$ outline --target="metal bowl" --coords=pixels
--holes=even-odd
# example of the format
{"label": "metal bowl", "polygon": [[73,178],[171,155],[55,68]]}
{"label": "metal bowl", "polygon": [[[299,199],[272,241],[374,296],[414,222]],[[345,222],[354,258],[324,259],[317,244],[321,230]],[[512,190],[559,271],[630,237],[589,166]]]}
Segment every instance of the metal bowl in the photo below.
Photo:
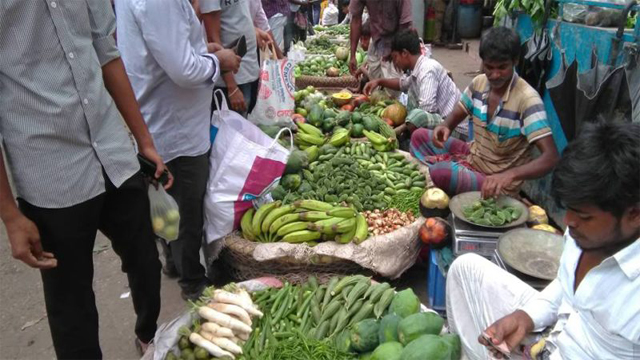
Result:
{"label": "metal bowl", "polygon": [[521,211],[521,216],[514,221],[500,226],[494,226],[480,225],[469,221],[462,211],[463,207],[469,205],[474,202],[481,199],[481,193],[478,191],[473,191],[456,195],[450,200],[449,207],[456,217],[472,225],[486,228],[499,229],[503,228],[505,229],[523,225],[527,220],[529,215],[527,206],[518,200],[504,195],[499,196],[496,200],[496,204],[500,207],[504,207],[509,206],[519,208]]}
{"label": "metal bowl", "polygon": [[524,228],[511,230],[501,236],[498,241],[497,249],[500,256],[507,265],[516,270],[524,274],[537,278],[547,280],[553,280],[556,278],[564,245],[564,241],[562,236],[545,231]]}

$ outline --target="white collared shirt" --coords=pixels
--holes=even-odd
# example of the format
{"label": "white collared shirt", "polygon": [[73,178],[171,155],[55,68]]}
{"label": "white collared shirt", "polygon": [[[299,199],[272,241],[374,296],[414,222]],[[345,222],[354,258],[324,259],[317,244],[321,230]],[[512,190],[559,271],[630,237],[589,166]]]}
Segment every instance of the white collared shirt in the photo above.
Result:
{"label": "white collared shirt", "polygon": [[640,238],[628,246],[589,271],[574,294],[575,273],[582,251],[567,231],[565,235],[565,245],[557,278],[536,298],[522,308],[533,320],[537,331],[556,322],[550,337],[551,343],[559,350],[552,353],[552,358],[587,360],[587,359],[602,360],[640,359]]}
{"label": "white collared shirt", "polygon": [[444,118],[450,114],[460,99],[461,93],[453,81],[448,75],[446,70],[439,62],[424,55],[421,55],[410,75],[403,76],[400,80],[400,90],[408,93],[410,102],[414,108],[419,108],[429,113],[435,113],[440,115]]}
{"label": "white collared shirt", "polygon": [[153,137],[158,152],[166,162],[182,156],[197,156],[206,153],[210,146],[210,110],[214,85],[219,75],[218,59],[213,54],[208,54],[202,27],[191,5],[188,0],[157,1],[153,0],[116,0],[118,46],[143,116]]}

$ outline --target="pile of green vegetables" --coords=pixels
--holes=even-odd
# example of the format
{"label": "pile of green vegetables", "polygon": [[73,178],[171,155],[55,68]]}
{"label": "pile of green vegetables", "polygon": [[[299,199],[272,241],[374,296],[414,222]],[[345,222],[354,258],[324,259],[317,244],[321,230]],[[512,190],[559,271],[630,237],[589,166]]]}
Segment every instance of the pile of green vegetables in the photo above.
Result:
{"label": "pile of green vegetables", "polygon": [[243,355],[238,359],[294,359],[317,360],[331,359],[422,360],[457,360],[460,356],[460,341],[456,335],[439,335],[443,328],[444,320],[434,313],[424,313],[420,311],[420,301],[411,289],[397,292],[387,283],[372,284],[369,278],[359,275],[340,278],[334,276],[326,285],[319,285],[317,279],[311,275],[307,283],[297,286],[286,283],[282,289],[270,288],[253,294],[254,302],[265,312],[265,316],[254,324],[253,332],[243,347]]}
{"label": "pile of green vegetables", "polygon": [[305,46],[307,50],[307,54],[314,54],[329,55],[334,54],[337,46],[329,40],[329,38],[325,36],[321,36],[314,38],[305,42]]}
{"label": "pile of green vegetables", "polygon": [[[337,146],[326,144],[319,147],[314,146],[300,152],[294,151],[291,156],[289,162],[296,161],[296,166],[288,166],[290,173],[283,177],[280,184],[272,192],[272,197],[276,200],[282,200],[286,205],[301,199],[312,199],[334,204],[346,203],[355,207],[357,211],[380,209],[387,209],[393,200],[392,196],[399,194],[410,195],[412,191],[424,191],[426,177],[418,171],[417,165],[408,162],[402,154],[395,152],[379,152],[370,143],[352,142],[347,146]],[[307,153],[306,159],[301,153]]]}
{"label": "pile of green vegetables", "polygon": [[328,56],[319,56],[311,56],[296,65],[294,72],[294,77],[299,77],[300,75],[315,76],[324,76],[335,77],[349,74],[348,60],[338,60],[334,55]]}
{"label": "pile of green vegetables", "polygon": [[350,33],[350,29],[349,25],[335,25],[327,27],[320,25],[316,25],[313,30],[319,33],[330,35],[349,35]]}
{"label": "pile of green vegetables", "polygon": [[507,206],[508,207],[499,207],[494,198],[478,200],[469,205],[463,206],[462,212],[470,222],[480,225],[487,226],[501,226],[512,222],[520,218],[523,212],[519,208]]}

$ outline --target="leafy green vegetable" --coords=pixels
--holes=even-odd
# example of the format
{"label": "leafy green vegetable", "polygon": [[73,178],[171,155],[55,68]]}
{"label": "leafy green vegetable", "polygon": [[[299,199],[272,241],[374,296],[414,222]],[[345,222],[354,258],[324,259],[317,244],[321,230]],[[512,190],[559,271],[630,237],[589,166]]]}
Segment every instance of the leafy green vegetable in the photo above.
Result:
{"label": "leafy green vegetable", "polygon": [[308,338],[303,333],[298,333],[293,336],[266,347],[255,360],[353,360],[357,359],[354,355],[346,351],[338,349],[330,339],[319,340]]}

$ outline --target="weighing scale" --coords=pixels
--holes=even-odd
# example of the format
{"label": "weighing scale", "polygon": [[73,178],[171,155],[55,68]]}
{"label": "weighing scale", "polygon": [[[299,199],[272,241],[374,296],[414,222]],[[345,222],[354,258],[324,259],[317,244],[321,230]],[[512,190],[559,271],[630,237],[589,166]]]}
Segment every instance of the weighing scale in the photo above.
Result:
{"label": "weighing scale", "polygon": [[505,263],[502,259],[497,249],[495,249],[492,257],[490,260],[503,269],[510,273],[514,275],[527,284],[537,290],[540,291],[547,287],[549,285],[550,281],[533,277],[518,271],[514,269]]}
{"label": "weighing scale", "polygon": [[470,224],[456,217],[452,211],[449,218],[453,231],[453,251],[455,256],[459,256],[466,253],[474,253],[484,257],[491,261],[497,248],[497,241],[500,236],[506,232],[515,228],[526,226],[522,225],[514,228],[502,229],[491,229]]}

